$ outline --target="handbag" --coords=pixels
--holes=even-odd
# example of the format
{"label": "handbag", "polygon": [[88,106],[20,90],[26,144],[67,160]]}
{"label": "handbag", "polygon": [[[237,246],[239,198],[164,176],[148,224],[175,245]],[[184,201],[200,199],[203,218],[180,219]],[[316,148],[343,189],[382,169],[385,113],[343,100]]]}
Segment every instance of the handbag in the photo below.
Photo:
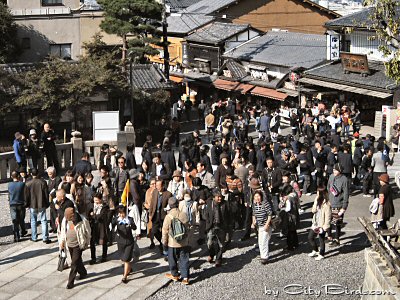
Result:
{"label": "handbag", "polygon": [[61,253],[60,251],[59,257],[57,269],[60,273],[61,272],[64,270],[64,266],[66,261],[66,254],[65,250],[61,250]]}
{"label": "handbag", "polygon": [[134,260],[139,260],[140,256],[140,250],[136,241],[135,239],[133,250],[132,255],[132,256]]}
{"label": "handbag", "polygon": [[279,231],[281,229],[282,219],[278,216],[276,216],[271,219],[271,225],[274,230]]}

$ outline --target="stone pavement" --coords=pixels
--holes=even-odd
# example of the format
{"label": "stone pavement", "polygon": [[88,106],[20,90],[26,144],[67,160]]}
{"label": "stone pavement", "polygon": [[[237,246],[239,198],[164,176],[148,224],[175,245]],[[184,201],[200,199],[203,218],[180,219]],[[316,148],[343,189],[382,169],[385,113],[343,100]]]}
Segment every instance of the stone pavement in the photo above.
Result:
{"label": "stone pavement", "polygon": [[[0,253],[0,299],[62,299],[72,298],[85,300],[96,299],[145,299],[155,292],[169,281],[163,276],[168,270],[168,264],[161,257],[156,247],[155,251],[147,249],[149,243],[149,239],[143,239],[138,242],[141,252],[140,260],[132,264],[133,271],[127,284],[121,283],[123,268],[118,256],[116,244],[109,248],[108,262],[93,265],[89,265],[90,257],[90,250],[84,251],[83,259],[88,272],[87,278],[83,280],[76,280],[74,289],[67,290],[66,286],[69,273],[69,269],[62,272],[57,272],[58,256],[58,243],[47,245],[40,241],[35,243],[26,240]],[[199,248],[194,254],[193,261],[201,251]],[[97,252],[99,257],[101,250],[99,246]],[[56,240],[53,234],[52,241]]]}
{"label": "stone pavement", "polygon": [[[145,299],[155,293],[154,299],[178,298],[207,299],[242,299],[254,294],[254,298],[267,298],[261,292],[265,285],[278,288],[294,278],[301,282],[319,284],[330,282],[348,283],[355,288],[362,284],[364,270],[365,266],[362,251],[368,244],[361,228],[356,219],[357,216],[369,216],[368,207],[372,199],[355,196],[351,197],[349,209],[345,219],[347,223],[344,229],[343,244],[340,248],[330,250],[325,261],[318,265],[306,263],[305,253],[309,250],[306,239],[306,231],[310,224],[310,208],[313,197],[304,197],[305,213],[302,217],[302,228],[299,233],[302,246],[300,251],[289,257],[281,254],[282,248],[276,237],[272,248],[274,260],[273,269],[283,271],[271,276],[269,269],[261,269],[256,259],[257,255],[253,250],[254,241],[242,244],[235,239],[234,243],[237,248],[227,251],[229,262],[218,271],[208,267],[204,261],[203,249],[199,249],[192,255],[191,262],[196,261],[196,268],[192,269],[194,281],[190,287],[183,287],[177,283],[172,284],[163,289],[169,282],[164,275],[168,271],[167,263],[162,259],[157,251],[148,250],[149,240],[145,239],[139,241],[141,256],[138,262],[133,263],[133,272],[127,284],[121,283],[123,269],[114,244],[109,250],[109,261],[89,266],[90,250],[85,250],[83,257],[89,276],[81,281],[76,281],[75,289],[67,290],[66,287],[69,270],[57,272],[58,254],[58,243],[46,245],[41,242],[31,243],[28,236],[22,243],[15,244],[9,243],[12,239],[7,197],[3,192],[0,196],[0,299],[32,299],[44,297],[48,299],[66,299],[71,297],[75,299]],[[243,284],[243,278],[248,278],[247,282],[252,282],[250,289],[246,290],[235,288]],[[395,200],[396,215],[393,221],[400,217],[400,200]],[[333,271],[348,268],[348,272],[343,272],[343,278],[338,279]],[[215,288],[218,281],[225,282],[221,288]],[[260,276],[266,276],[261,285],[257,281]],[[0,192],[6,190],[6,184],[1,184]],[[55,236],[51,235],[52,241],[56,240]],[[395,169],[399,166],[396,159]],[[25,221],[29,220],[28,213]]]}

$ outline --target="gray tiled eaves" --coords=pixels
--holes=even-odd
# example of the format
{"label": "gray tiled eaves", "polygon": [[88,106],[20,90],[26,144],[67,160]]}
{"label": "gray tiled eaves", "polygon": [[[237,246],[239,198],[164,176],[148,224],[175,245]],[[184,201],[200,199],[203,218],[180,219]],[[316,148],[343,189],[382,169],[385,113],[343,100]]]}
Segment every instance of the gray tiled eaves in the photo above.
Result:
{"label": "gray tiled eaves", "polygon": [[171,88],[173,85],[166,83],[166,80],[162,72],[157,68],[159,67],[149,64],[147,65],[132,65],[132,85],[134,89],[149,90],[154,90],[158,89]]}
{"label": "gray tiled eaves", "polygon": [[188,34],[194,30],[207,24],[213,21],[215,17],[201,15],[182,14],[178,15],[172,15],[167,18],[168,28],[168,34],[175,34],[184,35]]}
{"label": "gray tiled eaves", "polygon": [[189,35],[186,39],[188,41],[204,43],[209,43],[216,44],[222,42],[231,37],[246,30],[250,25],[244,25],[218,22],[214,22],[210,24],[201,28],[195,32]]}
{"label": "gray tiled eaves", "polygon": [[392,90],[396,88],[395,82],[389,78],[385,74],[385,69],[383,63],[369,61],[369,67],[371,71],[371,74],[365,77],[361,76],[361,74],[355,73],[351,73],[345,74],[342,67],[340,61],[311,69],[305,72],[305,77],[310,78],[323,80],[331,82],[346,84],[348,85],[350,83],[362,86],[368,87],[379,88],[383,90]]}
{"label": "gray tiled eaves", "polygon": [[202,14],[211,14],[225,7],[238,1],[239,0],[201,0],[194,4],[188,7],[187,7],[185,11],[193,13]]}
{"label": "gray tiled eaves", "polygon": [[260,63],[287,67],[291,68],[298,67],[310,68],[317,65],[326,59],[326,39],[325,35],[308,34],[288,32],[269,32],[264,35],[253,39],[235,48],[224,53],[223,57],[252,62],[256,62]]}
{"label": "gray tiled eaves", "polygon": [[332,27],[347,27],[368,28],[372,26],[372,24],[371,17],[373,12],[373,8],[369,7],[371,8],[366,8],[358,12],[348,15],[332,20],[329,21],[325,23],[325,26],[329,28]]}

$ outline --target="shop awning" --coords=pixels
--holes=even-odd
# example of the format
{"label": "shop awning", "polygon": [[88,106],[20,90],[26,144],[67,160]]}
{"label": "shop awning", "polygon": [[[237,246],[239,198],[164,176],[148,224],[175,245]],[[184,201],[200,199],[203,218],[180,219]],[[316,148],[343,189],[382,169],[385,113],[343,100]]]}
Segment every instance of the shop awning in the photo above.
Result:
{"label": "shop awning", "polygon": [[281,88],[276,90],[279,92],[281,92],[287,94],[289,96],[294,97],[298,97],[298,93],[299,95],[298,91],[285,88]]}
{"label": "shop awning", "polygon": [[275,90],[262,87],[255,87],[251,92],[251,94],[262,97],[269,98],[276,100],[282,101],[286,99],[288,95],[277,91]]}
{"label": "shop awning", "polygon": [[183,78],[181,77],[171,75],[170,78],[170,80],[174,82],[179,83],[183,82]]}
{"label": "shop awning", "polygon": [[254,85],[246,84],[241,83],[236,81],[231,81],[220,79],[218,79],[213,82],[213,83],[216,88],[228,91],[232,91],[241,92],[242,94],[246,94],[248,92],[253,88],[254,88]]}
{"label": "shop awning", "polygon": [[375,91],[368,89],[351,86],[340,84],[318,80],[310,78],[301,78],[300,81],[301,83],[305,83],[313,85],[320,86],[343,91],[360,94],[384,99],[393,96],[392,94],[383,92]]}

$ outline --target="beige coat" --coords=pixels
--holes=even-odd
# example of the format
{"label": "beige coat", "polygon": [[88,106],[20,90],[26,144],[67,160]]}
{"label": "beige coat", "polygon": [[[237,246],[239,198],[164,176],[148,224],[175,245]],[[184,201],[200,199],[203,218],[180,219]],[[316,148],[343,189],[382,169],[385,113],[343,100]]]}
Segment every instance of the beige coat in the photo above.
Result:
{"label": "beige coat", "polygon": [[[321,208],[321,215],[317,226],[323,228],[324,232],[330,228],[331,216],[331,206],[329,201],[325,200],[322,205]],[[312,224],[316,223],[317,203],[317,198],[314,202],[312,209],[313,217]]]}
{"label": "beige coat", "polygon": [[[82,220],[75,225],[75,230],[77,234],[77,238],[79,246],[80,249],[84,250],[88,248],[90,244],[91,234],[91,229],[89,221],[83,216],[81,216]],[[66,238],[66,230],[67,222],[66,218],[64,218],[61,225],[61,229],[59,237],[59,241],[60,243],[64,242],[65,247],[68,248],[68,244]]]}
{"label": "beige coat", "polygon": [[215,118],[213,114],[208,114],[205,118],[205,123],[207,127],[210,127],[214,126]]}
{"label": "beige coat", "polygon": [[179,242],[172,238],[169,233],[171,229],[171,227],[172,219],[176,217],[177,218],[184,224],[188,232],[188,219],[186,213],[182,212],[177,208],[174,208],[170,210],[168,214],[165,218],[163,223],[162,232],[162,244],[174,248],[179,248],[186,247],[188,244],[188,237],[187,237],[180,241]]}

